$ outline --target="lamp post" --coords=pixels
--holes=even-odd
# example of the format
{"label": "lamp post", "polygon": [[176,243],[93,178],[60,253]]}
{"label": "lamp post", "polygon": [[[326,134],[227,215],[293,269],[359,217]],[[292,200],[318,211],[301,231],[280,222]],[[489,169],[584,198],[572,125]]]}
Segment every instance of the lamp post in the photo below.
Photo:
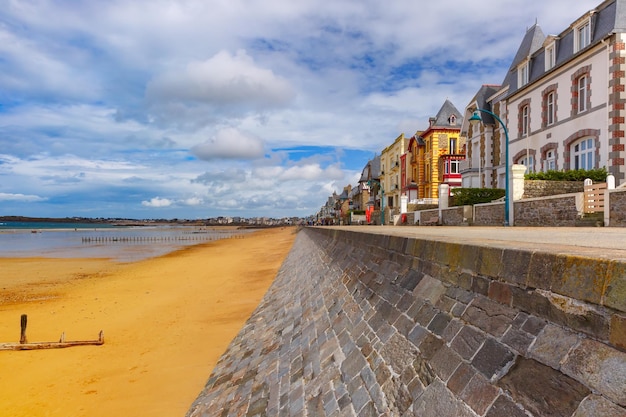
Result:
{"label": "lamp post", "polygon": [[497,115],[490,111],[483,109],[477,108],[469,119],[469,122],[474,126],[475,126],[482,121],[479,112],[487,113],[495,118],[499,122],[503,129],[505,134],[505,205],[504,222],[504,226],[509,226],[510,195],[509,184],[509,141],[508,130],[505,124]]}
{"label": "lamp post", "polygon": [[[384,190],[380,181],[379,180],[371,179],[373,180],[368,180],[368,186],[371,188],[372,181],[378,184],[381,192],[381,225],[384,225]],[[374,201],[375,203],[375,199],[374,197]]]}

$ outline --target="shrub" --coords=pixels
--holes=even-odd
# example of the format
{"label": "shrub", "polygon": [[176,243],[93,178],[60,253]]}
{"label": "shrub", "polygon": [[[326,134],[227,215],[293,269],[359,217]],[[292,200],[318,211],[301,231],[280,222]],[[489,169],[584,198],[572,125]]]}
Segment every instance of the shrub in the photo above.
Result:
{"label": "shrub", "polygon": [[453,190],[454,194],[451,205],[455,206],[472,205],[491,202],[503,197],[505,194],[505,189],[477,188],[456,188]]}
{"label": "shrub", "polygon": [[537,172],[525,174],[525,179],[530,180],[564,181],[583,181],[588,178],[592,180],[594,183],[599,182],[606,182],[606,178],[608,173],[605,167],[599,169],[585,170],[580,170],[558,171],[552,170],[545,172]]}

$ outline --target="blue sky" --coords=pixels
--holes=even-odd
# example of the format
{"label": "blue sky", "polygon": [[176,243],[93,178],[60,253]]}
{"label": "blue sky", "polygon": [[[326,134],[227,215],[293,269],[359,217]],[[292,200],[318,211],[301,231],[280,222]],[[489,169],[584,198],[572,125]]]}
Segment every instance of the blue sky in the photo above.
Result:
{"label": "blue sky", "polygon": [[480,2],[441,0],[436,2],[345,0],[326,2],[307,0],[115,0],[103,1],[37,0],[5,0],[0,10],[0,215],[51,217],[200,218],[219,216],[307,216],[316,212],[332,192],[357,183],[362,167],[401,133],[410,135],[427,127],[429,117],[434,116],[447,98],[462,110],[482,84],[500,84],[527,29],[537,21],[546,34],[558,33],[600,1],[547,0],[539,3],[522,0],[488,0]]}

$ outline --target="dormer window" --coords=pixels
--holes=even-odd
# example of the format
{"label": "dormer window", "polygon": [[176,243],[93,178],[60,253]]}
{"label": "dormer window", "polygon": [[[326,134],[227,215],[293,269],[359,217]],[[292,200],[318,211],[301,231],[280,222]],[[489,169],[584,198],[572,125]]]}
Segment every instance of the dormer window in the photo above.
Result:
{"label": "dormer window", "polygon": [[551,69],[555,66],[556,60],[556,52],[555,45],[553,42],[552,44],[547,46],[545,49],[545,69],[546,71]]}
{"label": "dormer window", "polygon": [[581,22],[581,23],[574,27],[574,52],[578,52],[588,46],[591,42],[591,23],[589,18],[587,18]]}
{"label": "dormer window", "polygon": [[529,61],[525,61],[525,62],[518,66],[518,86],[521,87],[529,83]]}
{"label": "dormer window", "polygon": [[456,117],[454,114],[450,116],[449,121],[450,125],[455,125],[456,123]]}

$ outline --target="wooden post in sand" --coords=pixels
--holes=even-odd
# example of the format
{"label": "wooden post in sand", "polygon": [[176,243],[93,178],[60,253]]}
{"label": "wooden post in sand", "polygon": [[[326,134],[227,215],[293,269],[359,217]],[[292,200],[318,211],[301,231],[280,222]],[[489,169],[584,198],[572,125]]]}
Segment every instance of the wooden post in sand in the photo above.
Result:
{"label": "wooden post in sand", "polygon": [[24,344],[27,343],[26,331],[27,323],[27,315],[22,313],[21,318],[21,329],[20,344]]}

